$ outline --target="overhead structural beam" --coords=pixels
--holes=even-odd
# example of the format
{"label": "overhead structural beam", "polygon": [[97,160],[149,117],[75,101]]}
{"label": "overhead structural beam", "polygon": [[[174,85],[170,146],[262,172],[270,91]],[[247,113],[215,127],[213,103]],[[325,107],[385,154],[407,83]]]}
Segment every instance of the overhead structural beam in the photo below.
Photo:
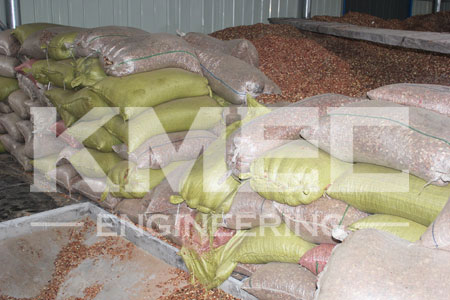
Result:
{"label": "overhead structural beam", "polygon": [[311,4],[312,0],[304,0],[305,5],[304,8],[304,18],[306,19],[310,19],[311,17]]}
{"label": "overhead structural beam", "polygon": [[7,20],[7,24],[8,28],[15,28],[20,25],[21,25],[20,11],[19,0],[6,0],[6,6]]}

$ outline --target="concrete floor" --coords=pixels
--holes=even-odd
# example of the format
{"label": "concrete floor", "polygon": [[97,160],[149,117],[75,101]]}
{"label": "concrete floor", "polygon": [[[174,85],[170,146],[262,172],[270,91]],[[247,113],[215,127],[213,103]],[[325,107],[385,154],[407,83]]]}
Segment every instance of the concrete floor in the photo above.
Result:
{"label": "concrete floor", "polygon": [[0,299],[9,297],[18,298],[59,299],[131,299],[156,299],[164,294],[169,294],[176,288],[187,284],[186,280],[178,275],[176,269],[147,253],[121,237],[103,237],[97,235],[95,223],[83,218],[84,226],[78,227],[64,227],[44,229],[28,234],[0,241]]}

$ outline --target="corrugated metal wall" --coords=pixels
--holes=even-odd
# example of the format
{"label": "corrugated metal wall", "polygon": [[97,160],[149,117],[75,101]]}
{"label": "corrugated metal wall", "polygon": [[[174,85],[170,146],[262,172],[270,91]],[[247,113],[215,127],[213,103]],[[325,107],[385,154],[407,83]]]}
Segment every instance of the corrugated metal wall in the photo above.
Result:
{"label": "corrugated metal wall", "polygon": [[109,25],[117,25],[138,27],[151,32],[169,32],[174,33],[176,29],[187,32],[194,31],[207,33],[232,26],[252,24],[262,22],[267,22],[268,17],[297,17],[299,0],[20,0],[20,5],[23,24],[35,22],[48,22],[85,27],[91,27]]}

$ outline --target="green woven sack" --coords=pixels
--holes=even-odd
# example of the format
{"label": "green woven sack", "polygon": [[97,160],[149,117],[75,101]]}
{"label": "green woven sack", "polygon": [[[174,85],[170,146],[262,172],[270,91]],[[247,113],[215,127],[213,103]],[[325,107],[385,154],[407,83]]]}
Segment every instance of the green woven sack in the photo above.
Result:
{"label": "green woven sack", "polygon": [[6,100],[11,93],[19,88],[17,79],[13,78],[9,78],[3,77],[0,76],[0,101],[2,101]]}
{"label": "green woven sack", "polygon": [[134,163],[127,161],[121,161],[112,168],[108,174],[109,179],[108,183],[111,193],[114,197],[129,198],[142,198],[152,189],[162,181],[163,181],[166,175],[185,162],[184,161],[174,162],[162,169],[137,169]]}
{"label": "green woven sack", "polygon": [[427,227],[410,220],[400,217],[388,215],[379,214],[375,214],[359,220],[354,223],[347,228],[353,231],[370,228],[376,229],[390,233],[408,241],[412,242],[416,242],[424,234],[427,229]]}
{"label": "green woven sack", "polygon": [[52,38],[48,46],[47,47],[48,51],[48,55],[51,59],[58,60],[68,59],[74,57],[73,52],[73,45],[78,32],[69,32],[65,33],[61,33]]}
{"label": "green woven sack", "polygon": [[[207,79],[197,74],[180,69],[170,68],[148,72],[140,73],[122,77],[107,77],[94,85],[93,90],[106,98],[111,107],[119,107],[122,116],[126,121],[142,111],[141,107],[152,107],[165,102],[175,99],[200,96],[209,95],[210,91]],[[126,106],[130,109],[125,110]]]}
{"label": "green woven sack", "polygon": [[43,70],[48,67],[47,62],[46,60],[40,60],[33,62],[31,68],[23,68],[23,70],[21,70],[27,74],[31,74],[35,80],[44,85],[48,84],[49,82],[47,75],[44,74]]}
{"label": "green woven sack", "polygon": [[71,83],[74,78],[75,70],[72,59],[68,59],[66,60],[57,61],[53,60],[46,60],[47,64],[42,70],[43,74],[47,77],[50,83],[61,88],[72,89]]}
{"label": "green woven sack", "polygon": [[312,249],[315,245],[305,241],[291,232],[285,224],[282,224],[277,227],[257,227],[247,231],[243,230],[238,232],[224,245],[220,247],[201,254],[191,249],[184,247],[181,249],[180,253],[193,279],[197,280],[208,288],[215,288],[225,281],[231,274],[238,263],[245,263],[258,264],[272,262],[280,262],[297,263],[300,259],[308,250]]}
{"label": "green woven sack", "polygon": [[45,29],[49,27],[58,27],[63,25],[61,25],[48,23],[32,23],[28,24],[20,25],[12,31],[12,35],[22,44],[28,36],[38,31]]}
{"label": "green woven sack", "polygon": [[[249,110],[249,113],[242,121],[236,122],[227,127],[226,132],[208,147],[205,151],[196,161],[190,173],[186,174],[184,178],[180,182],[180,196],[172,196],[170,201],[174,204],[180,203],[186,201],[187,205],[204,213],[225,213],[229,211],[236,192],[241,183],[233,178],[228,171],[225,159],[225,152],[226,138],[243,123],[248,122],[260,114],[270,112],[270,109],[259,110]],[[251,107],[257,107],[264,108],[264,106],[259,104],[253,99],[249,99],[247,104]],[[254,116],[251,112],[255,112]]]}
{"label": "green woven sack", "polygon": [[44,94],[56,108],[57,111],[64,123],[66,127],[69,127],[77,121],[78,119],[74,116],[61,107],[66,103],[67,103],[75,92],[70,90],[65,90],[61,88],[54,88],[47,90]]}
{"label": "green woven sack", "polygon": [[100,62],[98,58],[94,57],[84,57],[76,60],[75,67],[75,77],[71,84],[72,84],[72,87],[83,86],[92,86],[107,77]]}
{"label": "green woven sack", "polygon": [[71,156],[69,159],[70,162],[79,173],[87,177],[96,178],[102,178],[118,163],[122,160],[118,155],[113,152],[106,153],[98,151],[93,149],[83,148]]}
{"label": "green woven sack", "polygon": [[327,190],[327,194],[333,198],[341,200],[360,210],[370,213],[394,215],[405,218],[426,226],[430,225],[445,205],[450,195],[450,185],[442,187],[427,184],[424,180],[412,175],[403,175],[409,177],[409,188],[405,186],[408,182],[400,178],[401,172],[390,168],[367,164],[355,164],[353,172],[342,176],[331,185]]}
{"label": "green woven sack", "polygon": [[93,120],[97,120],[103,117],[106,112],[102,110],[96,113],[93,112],[85,117],[85,114],[95,107],[109,107],[102,96],[94,92],[88,88],[84,88],[71,95],[71,96],[65,103],[61,104],[61,107],[77,118],[82,118],[83,116],[85,121]]}
{"label": "green woven sack", "polygon": [[[101,120],[96,120],[92,121],[84,122],[79,122],[70,127],[70,135],[79,141],[81,141],[86,147],[97,150],[103,152],[113,152],[112,146],[116,145],[121,144],[121,141],[107,131],[105,128],[101,127],[102,123]],[[86,134],[89,130],[94,130],[95,130],[90,136],[85,139],[82,139],[82,136]],[[96,131],[95,128],[99,128]]]}
{"label": "green woven sack", "polygon": [[[123,121],[123,119],[117,116],[104,125],[106,128],[120,139],[127,145],[130,153],[151,137],[159,134],[191,130],[206,129],[212,128],[215,125],[222,119],[222,110],[220,105],[214,100],[208,96],[202,96],[196,97],[180,99],[167,102],[154,107],[153,110],[147,110],[132,119],[128,121]],[[201,110],[202,106],[216,108],[212,110]],[[129,131],[133,136],[128,136]],[[162,126],[158,126],[159,121]],[[193,125],[194,119],[197,120]],[[198,114],[200,110],[201,114]]]}
{"label": "green woven sack", "polygon": [[303,140],[296,140],[266,153],[261,157],[252,162],[250,169],[250,183],[253,189],[266,199],[273,200],[283,204],[294,206],[302,204],[308,204],[321,197],[329,184],[352,165],[333,158],[328,154]]}

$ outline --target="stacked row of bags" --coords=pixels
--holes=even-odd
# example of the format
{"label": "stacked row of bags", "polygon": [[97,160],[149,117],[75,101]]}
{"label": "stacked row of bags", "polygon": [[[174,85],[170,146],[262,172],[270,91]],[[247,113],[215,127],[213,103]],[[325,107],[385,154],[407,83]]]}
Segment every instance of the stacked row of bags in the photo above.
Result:
{"label": "stacked row of bags", "polygon": [[32,99],[20,89],[15,69],[20,63],[17,56],[20,46],[17,40],[11,36],[11,30],[0,32],[0,153],[9,152],[21,163],[26,171],[33,170],[27,155],[32,152],[32,143],[29,142],[32,138],[32,128],[30,120],[30,109],[34,104]]}
{"label": "stacked row of bags", "polygon": [[[131,200],[120,210],[136,223],[144,222],[162,232],[173,242],[182,246],[180,253],[193,277],[210,288],[218,286],[234,272],[247,276],[242,288],[261,299],[358,299],[371,297],[401,299],[445,299],[449,288],[439,278],[448,273],[449,251],[449,229],[450,165],[450,120],[448,113],[450,105],[450,88],[441,86],[399,84],[380,88],[368,93],[372,100],[332,94],[317,95],[285,107],[270,109],[252,101],[242,119],[227,126],[226,131],[204,151],[201,156],[164,180],[141,200]],[[439,262],[439,276],[429,267],[431,262]],[[427,284],[416,284],[418,278],[427,278]],[[347,145],[351,142],[352,156]]]}
{"label": "stacked row of bags", "polygon": [[[14,65],[21,89],[33,100],[33,106],[55,107],[57,112],[57,123],[47,112],[34,115],[27,127],[31,129],[27,157],[27,170],[31,169],[30,159],[35,169],[72,192],[78,192],[108,208],[113,208],[124,198],[141,198],[182,162],[196,158],[206,146],[217,138],[216,127],[221,125],[223,106],[246,104],[246,94],[256,96],[262,93],[279,92],[279,88],[258,69],[258,52],[248,40],[235,40],[223,42],[203,34],[191,33],[180,36],[165,34],[151,34],[136,28],[111,26],[86,29],[43,23],[23,25],[11,32],[4,33],[16,46],[15,56],[19,58]],[[182,151],[176,151],[183,142]],[[211,110],[202,112],[203,107]],[[39,138],[32,139],[39,133]]]}
{"label": "stacked row of bags", "polygon": [[[63,144],[55,153],[34,160],[35,166],[47,175],[49,162],[59,161],[56,176],[69,190],[78,191],[138,223],[153,227],[182,248],[180,253],[193,277],[210,288],[218,286],[234,272],[249,276],[242,287],[260,299],[312,299],[315,292],[317,299],[360,299],[375,295],[379,298],[437,298],[448,293],[448,288],[437,278],[448,273],[448,228],[448,206],[444,207],[450,195],[449,132],[450,93],[448,87],[425,85],[391,85],[369,92],[369,100],[329,94],[312,97],[285,107],[268,109],[247,96],[277,92],[277,87],[258,72],[247,78],[242,68],[254,70],[258,60],[246,40],[223,42],[195,33],[170,37],[170,41],[184,39],[195,49],[190,51],[172,46],[163,50],[183,57],[182,62],[163,59],[153,63],[152,58],[164,57],[159,47],[155,53],[150,51],[157,42],[145,41],[141,32],[111,32],[107,27],[56,34],[46,47],[40,46],[42,62],[28,61],[19,69],[23,78],[36,80],[42,94],[35,103],[55,106],[61,120],[49,127],[61,137]],[[190,128],[196,115],[205,106],[219,108],[201,116],[198,127]],[[55,72],[49,66],[69,64],[73,69],[50,79]],[[419,276],[428,276],[427,285],[407,285]],[[247,109],[241,108],[224,113],[229,103],[247,104]],[[89,121],[102,127],[89,135]],[[380,288],[387,276],[396,284]],[[191,57],[194,52],[200,62],[200,73]],[[438,273],[427,266],[431,262],[438,262]],[[407,119],[398,108],[409,107]],[[93,114],[93,107],[104,107],[105,111]],[[354,152],[350,155],[346,146],[351,140]],[[79,151],[80,139],[87,148]],[[154,111],[145,110],[144,106],[154,106]],[[388,112],[373,108],[388,107]],[[161,127],[170,134],[162,135]],[[372,281],[373,276],[384,279]],[[295,108],[305,109],[301,114]]]}

